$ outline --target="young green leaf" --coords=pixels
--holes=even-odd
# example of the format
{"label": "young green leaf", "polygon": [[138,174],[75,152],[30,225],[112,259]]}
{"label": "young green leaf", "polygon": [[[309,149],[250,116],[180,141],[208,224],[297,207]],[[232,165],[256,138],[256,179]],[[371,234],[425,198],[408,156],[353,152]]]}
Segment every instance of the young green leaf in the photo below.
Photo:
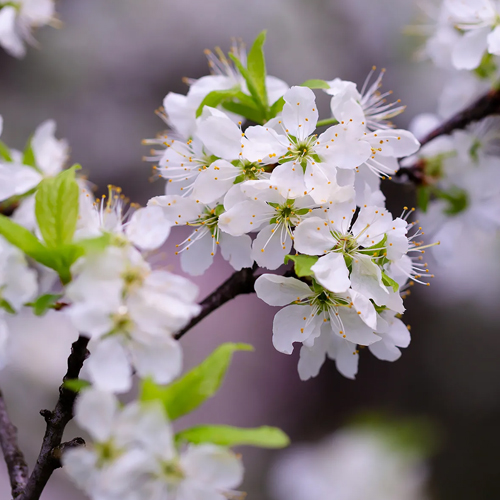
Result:
{"label": "young green leaf", "polygon": [[301,86],[307,87],[313,89],[329,89],[330,85],[325,81],[320,79],[311,79],[302,83]]}
{"label": "young green leaf", "polygon": [[38,170],[37,166],[36,165],[36,159],[32,147],[31,143],[31,139],[30,139],[27,144],[23,153],[23,157],[22,161],[23,165],[26,165],[32,167],[37,170]]}
{"label": "young green leaf", "polygon": [[[13,308],[10,303],[0,296],[0,309],[2,309],[9,313],[10,314],[15,314],[16,312]],[[1,294],[1,289],[0,292]]]}
{"label": "young green leaf", "polygon": [[256,38],[248,54],[247,61],[247,68],[250,77],[253,81],[263,106],[267,108],[268,102],[266,83],[266,66],[263,48],[266,38],[266,30],[264,30]]}
{"label": "young green leaf", "polygon": [[48,247],[55,248],[71,242],[75,231],[78,218],[79,202],[79,188],[75,178],[76,166],[64,171],[54,178],[46,178],[40,184],[36,193],[35,212],[38,224],[44,240]]}
{"label": "young green leaf", "polygon": [[43,316],[49,309],[53,308],[54,304],[63,296],[59,294],[45,294],[38,297],[32,304],[34,314],[38,316]]}
{"label": "young green leaf", "polygon": [[281,97],[273,103],[270,109],[269,115],[268,118],[271,119],[277,116],[283,109],[285,102],[284,98],[282,97]]}
{"label": "young green leaf", "polygon": [[4,160],[8,162],[12,162],[13,161],[9,147],[4,143],[0,140],[0,157]]}
{"label": "young green leaf", "polygon": [[68,379],[63,382],[64,387],[77,393],[91,385],[88,381],[81,379]]}
{"label": "young green leaf", "polygon": [[295,272],[298,277],[313,276],[314,272],[310,269],[317,261],[319,257],[315,256],[303,255],[286,255],[285,258],[285,264],[287,264],[290,260],[294,262],[294,268]]}
{"label": "young green leaf", "polygon": [[212,443],[217,445],[230,447],[244,445],[254,446],[264,448],[282,448],[288,446],[290,441],[287,435],[279,429],[274,427],[263,426],[258,428],[241,428],[223,425],[203,425],[190,428],[180,432],[176,435],[176,440],[179,442],[185,441],[196,444],[207,443]]}
{"label": "young green leaf", "polygon": [[430,190],[428,186],[418,186],[417,189],[417,204],[420,209],[425,213],[427,212],[428,206],[430,199]]}
{"label": "young green leaf", "polygon": [[13,245],[17,247],[21,250],[28,256],[47,267],[57,270],[58,262],[54,255],[54,253],[48,249],[26,228],[14,222],[6,216],[0,214],[0,234]]}
{"label": "young green leaf", "polygon": [[233,99],[238,93],[240,89],[236,88],[235,89],[223,90],[216,90],[208,93],[198,107],[196,113],[196,117],[201,116],[204,107],[207,106],[215,108],[226,101]]}
{"label": "young green leaf", "polygon": [[149,379],[143,380],[141,391],[141,401],[161,400],[170,419],[175,420],[181,416],[191,412],[216,393],[220,386],[235,351],[250,351],[254,349],[248,344],[225,343],[216,349],[209,357],[178,380],[167,386],[159,386]]}
{"label": "young green leaf", "polygon": [[222,104],[223,108],[235,114],[240,115],[253,122],[262,125],[264,122],[264,118],[262,112],[254,107],[249,106],[239,103],[229,101]]}

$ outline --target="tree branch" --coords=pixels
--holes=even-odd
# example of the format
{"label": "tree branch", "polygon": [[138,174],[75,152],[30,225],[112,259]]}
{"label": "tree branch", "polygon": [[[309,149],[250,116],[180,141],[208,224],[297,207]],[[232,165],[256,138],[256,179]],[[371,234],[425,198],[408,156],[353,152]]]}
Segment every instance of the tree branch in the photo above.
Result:
{"label": "tree branch", "polygon": [[[491,115],[500,114],[500,89],[492,89],[486,94],[478,99],[472,104],[449,119],[426,135],[420,142],[422,147],[438,137],[451,134],[456,130],[460,130],[464,129],[470,124],[483,119]],[[425,165],[423,161],[418,161],[413,165],[401,168],[394,176],[399,177],[407,176],[407,180],[417,185],[423,184],[425,182],[423,169]]]}
{"label": "tree branch", "polygon": [[190,321],[190,323],[176,334],[174,338],[179,339],[193,327],[212,312],[230,300],[241,294],[254,293],[254,284],[256,280],[255,272],[259,267],[255,265],[251,268],[244,268],[239,271],[235,272],[220,286],[203,300],[200,304],[202,308],[200,313]]}
{"label": "tree branch", "polygon": [[23,454],[18,445],[17,438],[17,429],[10,420],[2,393],[0,390],[0,445],[2,449],[7,467],[10,481],[12,494],[13,498],[18,497],[23,491],[26,485],[28,478],[28,468]]}
{"label": "tree branch", "polygon": [[[40,412],[46,421],[47,425],[40,452],[36,464],[23,492],[16,500],[39,500],[41,494],[53,471],[60,466],[61,444],[64,431],[67,424],[73,417],[73,408],[77,393],[67,388],[62,384],[59,389],[59,398],[53,411],[44,410]],[[63,380],[72,379],[77,379],[84,362],[88,355],[87,345],[90,339],[81,336],[72,345],[71,353],[68,359],[68,368]]]}

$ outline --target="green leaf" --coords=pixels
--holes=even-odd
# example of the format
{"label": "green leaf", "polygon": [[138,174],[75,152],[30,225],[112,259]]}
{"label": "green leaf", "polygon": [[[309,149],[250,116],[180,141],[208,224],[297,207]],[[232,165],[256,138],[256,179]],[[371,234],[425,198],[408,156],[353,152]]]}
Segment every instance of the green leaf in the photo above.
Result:
{"label": "green leaf", "polygon": [[264,122],[262,111],[246,105],[239,103],[229,101],[222,104],[223,108],[231,112],[242,116],[260,125],[262,125]]}
{"label": "green leaf", "polygon": [[[3,299],[0,295],[0,309],[4,309],[6,311],[11,314],[15,314],[16,312],[7,300]],[[0,292],[1,294],[1,289]]]}
{"label": "green leaf", "polygon": [[313,89],[329,89],[330,85],[325,81],[320,79],[311,79],[304,82],[299,86],[303,86],[306,87]]}
{"label": "green leaf", "polygon": [[262,101],[261,96],[254,82],[247,69],[243,65],[239,59],[233,54],[229,52],[229,57],[234,63],[236,67],[241,74],[245,80],[248,89],[257,107],[262,110],[263,114],[267,116],[268,110],[267,102],[265,103]]}
{"label": "green leaf", "polygon": [[56,270],[59,264],[57,258],[54,257],[54,253],[48,249],[26,228],[14,222],[7,217],[0,214],[0,234],[13,245],[19,248],[27,255],[45,266]]}
{"label": "green leaf", "polygon": [[212,443],[221,446],[231,447],[234,446],[247,445],[265,448],[282,448],[288,446],[290,441],[287,435],[279,429],[274,427],[264,426],[257,428],[241,428],[223,425],[204,425],[187,429],[176,434],[176,441],[185,441],[196,444],[207,443]]}
{"label": "green leaf", "polygon": [[383,271],[382,272],[382,281],[385,286],[392,287],[393,291],[396,292],[398,291],[399,287],[398,283],[391,278]]}
{"label": "green leaf", "polygon": [[32,304],[34,314],[38,316],[43,316],[49,309],[53,308],[54,304],[63,296],[59,294],[45,294],[38,297]]}
{"label": "green leaf", "polygon": [[0,157],[4,159],[4,160],[8,162],[12,162],[13,161],[9,147],[4,143],[5,142],[0,141]]}
{"label": "green leaf", "polygon": [[240,91],[237,87],[233,89],[225,90],[216,90],[208,93],[205,97],[197,109],[196,113],[196,117],[201,116],[204,107],[207,106],[216,108],[219,105],[226,101],[233,99]]}
{"label": "green leaf", "polygon": [[253,81],[261,101],[266,109],[268,106],[268,101],[266,83],[266,66],[263,48],[266,38],[266,30],[264,30],[256,38],[247,56],[247,68],[250,77]]}
{"label": "green leaf", "polygon": [[285,102],[284,98],[282,97],[281,97],[273,103],[270,109],[269,116],[268,118],[271,119],[277,116],[283,109]]}
{"label": "green leaf", "polygon": [[315,256],[303,255],[286,255],[284,261],[286,265],[290,260],[294,262],[294,266],[295,274],[299,277],[309,276],[313,276],[314,272],[310,269],[317,261],[319,257]]}
{"label": "green leaf", "polygon": [[175,420],[181,416],[191,412],[216,393],[220,386],[231,361],[233,353],[237,351],[252,351],[253,347],[247,344],[235,343],[225,343],[216,349],[209,357],[178,380],[167,386],[159,386],[149,379],[143,381],[141,389],[141,401],[161,400],[170,419]]}
{"label": "green leaf", "polygon": [[71,245],[80,249],[82,255],[92,253],[99,253],[105,250],[112,242],[112,235],[109,233],[104,233],[103,235],[96,237],[87,239],[79,240]]}
{"label": "green leaf", "polygon": [[23,153],[23,157],[22,161],[23,165],[26,165],[32,167],[37,170],[38,170],[36,163],[36,159],[32,147],[31,143],[31,139],[30,139],[27,144],[25,149]]}
{"label": "green leaf", "polygon": [[38,224],[44,240],[48,247],[56,248],[60,246],[71,242],[77,225],[79,205],[79,188],[75,178],[75,170],[80,166],[75,166],[70,169],[62,172],[57,176],[53,178],[45,178],[40,184],[36,193],[35,212]]}
{"label": "green leaf", "polygon": [[92,385],[91,384],[91,383],[85,380],[79,379],[68,379],[63,382],[64,387],[77,393],[86,388]]}
{"label": "green leaf", "polygon": [[422,212],[426,213],[428,209],[428,205],[430,200],[430,190],[428,186],[418,186],[417,189],[417,203],[418,207],[422,210]]}

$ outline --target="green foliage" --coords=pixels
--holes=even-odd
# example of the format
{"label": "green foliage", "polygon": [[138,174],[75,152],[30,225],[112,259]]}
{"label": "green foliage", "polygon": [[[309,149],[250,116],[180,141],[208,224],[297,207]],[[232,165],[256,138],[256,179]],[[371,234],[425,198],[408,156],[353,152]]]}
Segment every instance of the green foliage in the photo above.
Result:
{"label": "green foliage", "polygon": [[248,54],[247,63],[248,76],[252,81],[258,95],[260,101],[264,109],[268,109],[268,100],[266,84],[266,66],[263,48],[266,38],[266,31],[264,30],[256,38]]}
{"label": "green foliage", "polygon": [[[11,314],[15,314],[15,311],[8,301],[1,297],[1,294],[0,297],[0,309],[2,309]],[[1,288],[0,290],[0,295],[1,293]]]}
{"label": "green foliage", "polygon": [[196,444],[209,443],[228,447],[244,445],[255,446],[265,448],[282,448],[288,446],[290,441],[287,435],[279,429],[274,427],[263,426],[258,428],[241,428],[223,425],[203,425],[190,428],[180,432],[176,436],[176,441],[180,442],[185,441]]}
{"label": "green foliage", "polygon": [[57,248],[62,246],[71,242],[75,231],[78,218],[79,204],[79,188],[75,178],[75,170],[80,168],[80,166],[74,166],[70,169],[64,171],[55,177],[49,178],[45,178],[40,184],[36,193],[35,212],[39,228],[41,232],[46,245],[51,248]]}
{"label": "green foliage", "polygon": [[479,66],[473,72],[481,79],[495,79],[497,71],[496,57],[488,52],[485,52],[484,56],[483,56]]}
{"label": "green foliage", "polygon": [[68,379],[63,382],[64,387],[77,393],[91,385],[88,381],[80,379]]}
{"label": "green foliage", "polygon": [[39,170],[36,164],[36,160],[33,149],[32,148],[31,141],[31,137],[27,144],[23,153],[23,157],[22,161],[23,165],[29,166],[37,170]]}
{"label": "green foliage", "polygon": [[12,162],[13,161],[9,147],[4,143],[5,142],[0,141],[0,157],[4,160],[8,162]]}
{"label": "green foliage", "polygon": [[311,79],[302,83],[301,86],[307,87],[313,89],[329,89],[330,85],[325,81],[320,79]]}
{"label": "green foliage", "polygon": [[448,191],[436,190],[434,192],[436,197],[442,199],[446,201],[448,205],[444,211],[445,214],[452,216],[456,215],[466,210],[469,205],[469,198],[467,193],[465,190],[455,187],[451,187]]}
{"label": "green foliage", "polygon": [[54,308],[55,303],[60,299],[61,299],[62,295],[58,294],[45,294],[38,297],[32,304],[27,304],[32,306],[34,314],[38,316],[43,316],[49,309]]}
{"label": "green foliage", "polygon": [[228,368],[234,351],[250,351],[254,349],[249,345],[238,343],[225,343],[217,348],[214,352],[199,365],[168,386],[159,386],[149,379],[143,380],[141,390],[141,401],[159,400],[163,404],[170,419],[174,420],[196,409],[205,401],[216,393],[220,386]]}
{"label": "green foliage", "polygon": [[285,265],[291,261],[295,262],[294,263],[294,267],[295,273],[298,277],[313,276],[314,272],[310,269],[317,261],[319,257],[315,256],[303,255],[286,255],[285,258]]}

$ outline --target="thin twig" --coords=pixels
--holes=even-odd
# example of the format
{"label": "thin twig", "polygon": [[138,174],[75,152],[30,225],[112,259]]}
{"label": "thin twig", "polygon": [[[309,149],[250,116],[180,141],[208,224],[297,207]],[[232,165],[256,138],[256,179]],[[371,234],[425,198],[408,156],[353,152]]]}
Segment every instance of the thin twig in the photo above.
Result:
{"label": "thin twig", "polygon": [[230,300],[241,294],[248,294],[254,292],[254,284],[256,279],[255,272],[258,268],[255,264],[253,268],[244,268],[239,271],[234,272],[227,280],[209,295],[200,303],[202,309],[200,313],[190,321],[190,323],[176,334],[174,338],[179,339],[188,331],[212,312]]}
{"label": "thin twig", "polygon": [[28,478],[28,468],[23,454],[19,447],[17,439],[17,429],[10,420],[2,393],[0,390],[0,445],[2,449],[7,466],[11,487],[12,494],[13,498],[18,497],[23,491],[26,485]]}
{"label": "thin twig", "polygon": [[[53,471],[60,466],[60,448],[64,431],[67,424],[73,417],[73,408],[77,393],[67,388],[62,384],[59,389],[59,398],[53,411],[43,410],[39,413],[45,418],[47,425],[40,453],[32,473],[27,483],[24,491],[16,500],[39,500],[41,494]],[[63,380],[72,379],[77,379],[84,362],[88,355],[87,347],[89,339],[80,335],[77,341],[73,343],[71,353],[68,359],[68,368]]]}
{"label": "thin twig", "polygon": [[[455,131],[464,129],[471,124],[492,115],[500,114],[500,89],[492,89],[469,106],[449,119],[426,135],[421,141],[421,148],[438,137],[451,134]],[[425,165],[423,161],[418,161],[413,165],[401,168],[395,175],[395,177],[404,177],[409,181],[417,186],[425,183],[424,172]]]}

